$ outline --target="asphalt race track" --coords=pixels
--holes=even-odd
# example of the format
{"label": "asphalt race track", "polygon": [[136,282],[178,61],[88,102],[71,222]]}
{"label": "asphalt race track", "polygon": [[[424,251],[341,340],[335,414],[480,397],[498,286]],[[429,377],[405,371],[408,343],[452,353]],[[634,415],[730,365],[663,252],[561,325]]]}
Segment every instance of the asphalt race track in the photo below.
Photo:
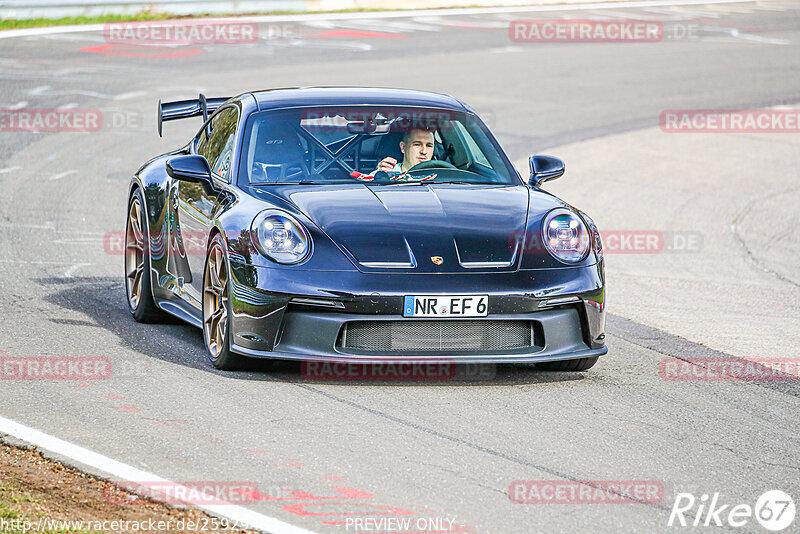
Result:
{"label": "asphalt race track", "polygon": [[[252,43],[151,46],[108,43],[102,31],[28,34],[0,38],[0,109],[9,110],[56,108],[99,110],[103,120],[96,132],[16,132],[0,129],[0,356],[108,357],[113,371],[106,380],[14,380],[5,375],[0,383],[0,415],[172,481],[246,481],[259,487],[261,497],[243,504],[249,509],[314,532],[356,532],[346,518],[452,519],[450,531],[492,533],[689,531],[667,524],[677,494],[718,495],[719,504],[752,506],[769,489],[800,498],[800,382],[784,375],[766,380],[669,380],[664,359],[721,358],[739,362],[785,358],[800,362],[800,133],[794,132],[726,133],[665,132],[658,124],[664,110],[796,108],[800,101],[800,4],[794,0],[710,4],[596,7],[552,11],[350,16],[332,20],[279,18],[260,22],[260,39]],[[156,101],[206,96],[229,96],[252,89],[308,85],[370,85],[405,87],[453,94],[475,107],[523,171],[530,153],[553,154],[566,160],[567,175],[545,187],[592,216],[602,231],[617,232],[607,248],[609,354],[587,373],[547,373],[531,367],[500,366],[483,374],[436,382],[310,380],[296,364],[256,362],[244,372],[218,372],[206,361],[201,332],[185,324],[141,325],[126,311],[122,256],[113,244],[124,230],[128,180],[145,160],[183,145],[200,127],[197,119],[165,123],[163,139],[156,132]],[[663,24],[664,38],[658,42],[532,43],[511,41],[508,28],[513,19],[645,19]],[[510,484],[517,481],[651,481],[661,490],[657,499],[620,503],[518,504],[509,497]],[[638,232],[662,236],[659,248],[626,250],[621,236]],[[753,517],[742,531],[767,532]]]}

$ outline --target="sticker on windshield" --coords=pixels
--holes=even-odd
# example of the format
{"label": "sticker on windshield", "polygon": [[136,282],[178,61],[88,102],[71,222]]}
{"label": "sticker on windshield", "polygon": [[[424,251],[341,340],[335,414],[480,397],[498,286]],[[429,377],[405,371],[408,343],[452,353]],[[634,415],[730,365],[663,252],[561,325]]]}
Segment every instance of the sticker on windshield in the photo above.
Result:
{"label": "sticker on windshield", "polygon": [[353,171],[350,175],[352,177],[362,181],[370,181],[374,180],[374,176],[373,175],[361,173],[357,171]]}
{"label": "sticker on windshield", "polygon": [[436,178],[438,176],[435,173],[427,176],[421,177],[416,177],[408,175],[408,172],[405,172],[397,176],[389,178],[394,181],[415,182],[419,182],[428,181]]}

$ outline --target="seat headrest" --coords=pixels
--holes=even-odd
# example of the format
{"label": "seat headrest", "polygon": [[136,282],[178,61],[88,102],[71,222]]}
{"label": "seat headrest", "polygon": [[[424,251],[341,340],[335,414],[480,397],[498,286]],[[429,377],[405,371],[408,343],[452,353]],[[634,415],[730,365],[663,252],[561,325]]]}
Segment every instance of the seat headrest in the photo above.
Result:
{"label": "seat headrest", "polygon": [[305,155],[304,150],[297,133],[288,124],[279,122],[270,122],[264,124],[258,129],[254,154],[254,161],[259,163],[280,164],[299,161],[303,159]]}
{"label": "seat headrest", "polygon": [[395,158],[398,162],[402,161],[403,155],[400,149],[400,143],[404,136],[404,132],[399,131],[395,132],[390,131],[382,136],[377,148],[377,153],[376,155],[379,160],[388,157]]}

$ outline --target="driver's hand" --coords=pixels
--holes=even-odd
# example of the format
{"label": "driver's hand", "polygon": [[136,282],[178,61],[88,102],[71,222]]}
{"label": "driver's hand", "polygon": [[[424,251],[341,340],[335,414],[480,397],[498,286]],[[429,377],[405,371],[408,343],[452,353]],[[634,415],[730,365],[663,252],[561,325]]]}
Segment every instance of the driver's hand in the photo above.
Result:
{"label": "driver's hand", "polygon": [[393,168],[397,164],[397,160],[391,157],[387,157],[380,161],[377,167],[376,172],[381,172],[379,171],[388,172],[392,172]]}

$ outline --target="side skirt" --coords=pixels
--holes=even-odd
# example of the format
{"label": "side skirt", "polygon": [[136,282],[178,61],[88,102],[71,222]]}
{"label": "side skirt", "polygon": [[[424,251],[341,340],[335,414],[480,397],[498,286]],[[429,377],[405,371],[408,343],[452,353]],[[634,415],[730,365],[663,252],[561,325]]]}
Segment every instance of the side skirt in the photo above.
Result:
{"label": "side skirt", "polygon": [[198,328],[202,329],[202,319],[197,313],[197,309],[192,309],[188,304],[178,301],[166,301],[156,300],[157,306],[164,311]]}

